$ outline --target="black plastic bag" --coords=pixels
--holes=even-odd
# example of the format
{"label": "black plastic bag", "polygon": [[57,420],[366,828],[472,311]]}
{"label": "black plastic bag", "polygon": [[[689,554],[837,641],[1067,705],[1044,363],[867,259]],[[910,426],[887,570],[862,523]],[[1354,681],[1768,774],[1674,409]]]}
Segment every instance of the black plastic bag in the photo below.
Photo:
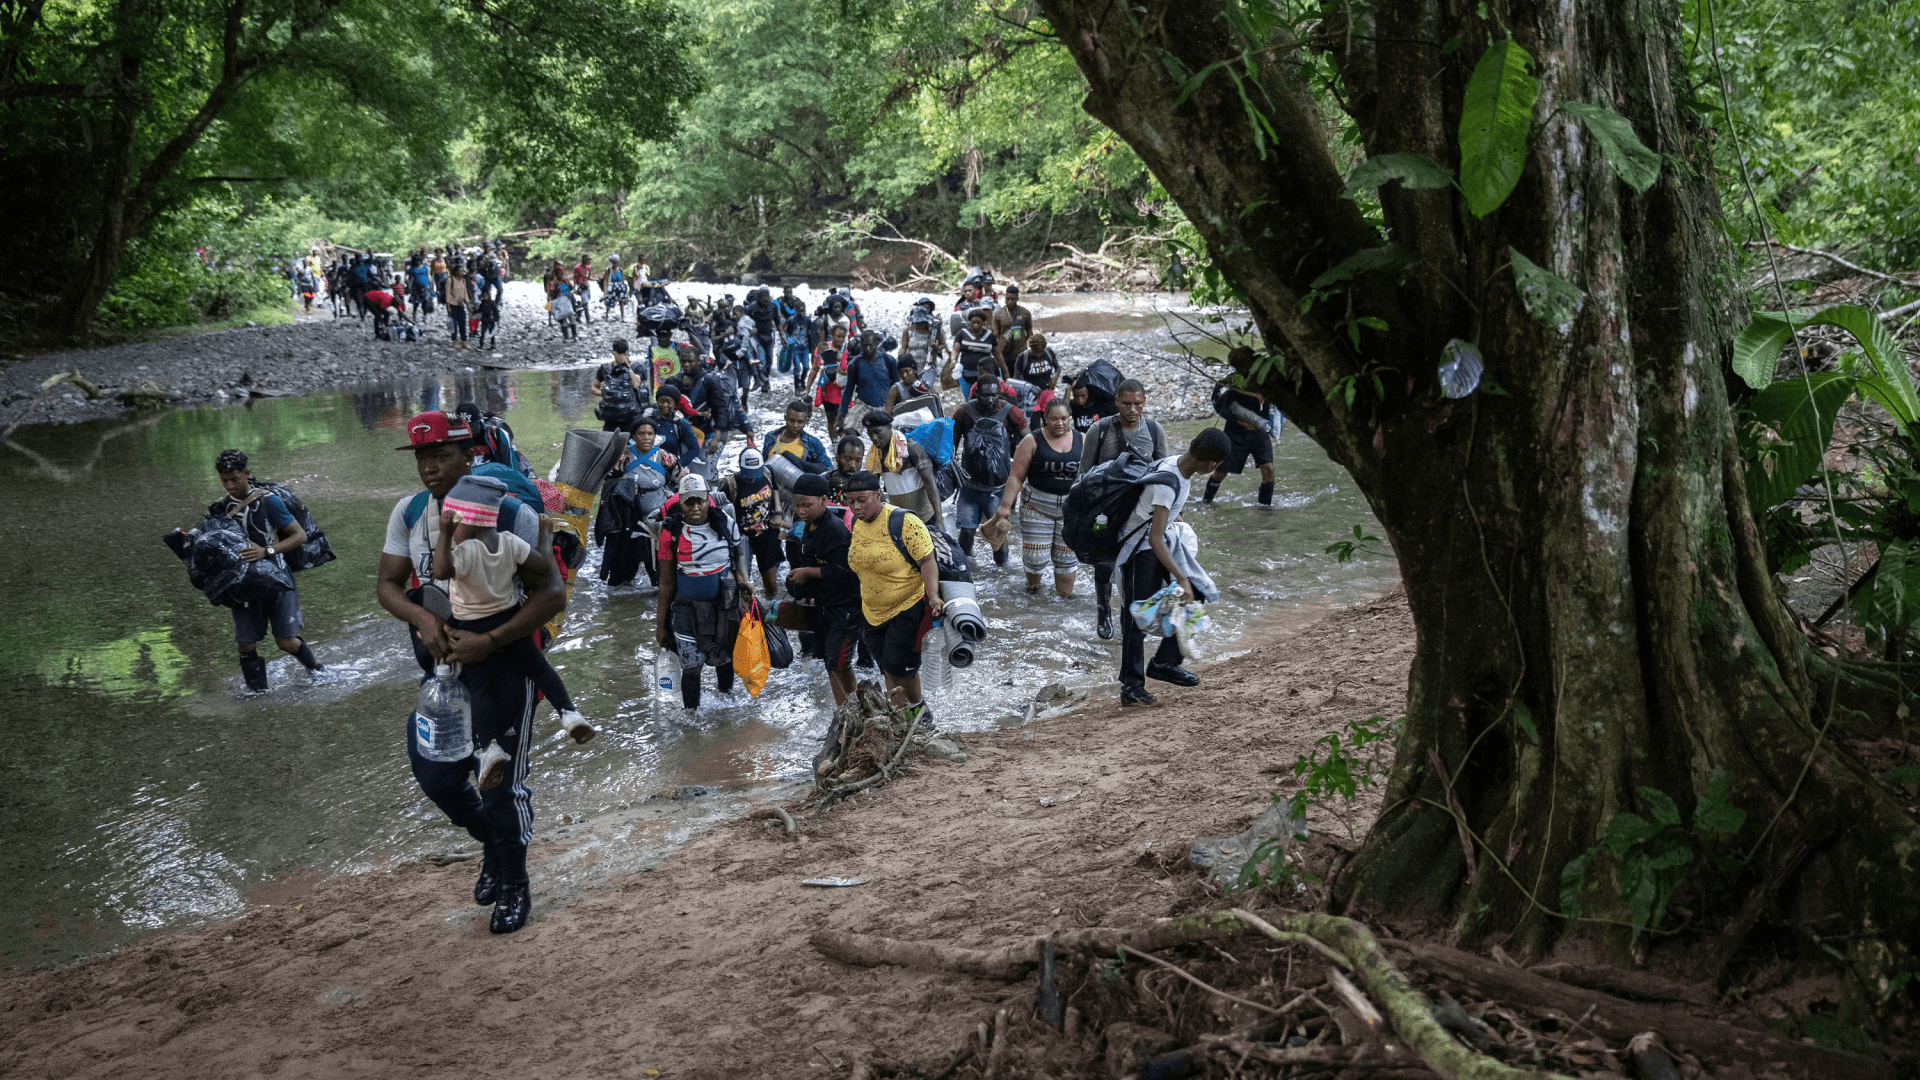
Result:
{"label": "black plastic bag", "polygon": [[[206,596],[211,605],[236,607],[295,588],[292,576],[281,558],[271,557],[248,562],[240,554],[252,545],[239,521],[223,516],[210,516],[184,535],[189,543],[183,557],[187,565],[190,582]],[[164,541],[180,555],[179,534],[169,534]]]}
{"label": "black plastic bag", "polygon": [[764,635],[769,657],[769,664],[772,669],[787,669],[794,661],[794,651],[785,629],[768,620],[763,623]]}

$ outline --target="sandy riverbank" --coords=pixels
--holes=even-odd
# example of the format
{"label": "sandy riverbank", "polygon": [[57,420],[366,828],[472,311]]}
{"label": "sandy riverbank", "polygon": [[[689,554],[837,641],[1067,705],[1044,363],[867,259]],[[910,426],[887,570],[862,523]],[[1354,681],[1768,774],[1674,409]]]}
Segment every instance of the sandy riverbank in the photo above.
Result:
{"label": "sandy riverbank", "polygon": [[[1339,610],[1279,612],[1241,644],[1252,651],[1204,669],[1200,688],[1156,688],[1161,706],[1122,712],[1106,693],[1071,712],[998,735],[965,737],[974,757],[964,765],[925,762],[902,781],[804,824],[800,841],[774,838],[756,821],[720,825],[648,871],[611,877],[569,904],[538,903],[528,929],[506,938],[487,934],[483,909],[464,903],[474,868],[409,864],[351,878],[292,877],[262,891],[249,915],[196,932],[167,935],[61,970],[0,975],[0,1074],[49,1077],[466,1076],[503,1067],[518,1076],[832,1077],[858,1053],[930,1060],[946,1052],[1009,990],[1003,984],[894,968],[850,969],[816,955],[806,936],[822,926],[963,943],[990,943],[1063,926],[1130,925],[1184,911],[1209,899],[1197,877],[1180,871],[1194,838],[1235,834],[1263,808],[1283,769],[1329,729],[1402,709],[1414,638],[1404,600],[1394,597]],[[800,880],[821,875],[860,876],[867,884],[833,891],[802,887]],[[536,879],[576,847],[565,840],[536,849]],[[1345,835],[1336,821],[1314,821],[1315,828]]]}

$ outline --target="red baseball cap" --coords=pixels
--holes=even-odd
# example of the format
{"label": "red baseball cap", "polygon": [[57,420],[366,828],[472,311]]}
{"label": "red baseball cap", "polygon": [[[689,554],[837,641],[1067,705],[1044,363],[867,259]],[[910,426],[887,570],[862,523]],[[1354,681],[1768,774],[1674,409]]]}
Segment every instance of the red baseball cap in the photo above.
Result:
{"label": "red baseball cap", "polygon": [[421,413],[411,418],[408,424],[409,444],[395,448],[404,451],[453,442],[466,442],[472,437],[466,418],[436,410]]}

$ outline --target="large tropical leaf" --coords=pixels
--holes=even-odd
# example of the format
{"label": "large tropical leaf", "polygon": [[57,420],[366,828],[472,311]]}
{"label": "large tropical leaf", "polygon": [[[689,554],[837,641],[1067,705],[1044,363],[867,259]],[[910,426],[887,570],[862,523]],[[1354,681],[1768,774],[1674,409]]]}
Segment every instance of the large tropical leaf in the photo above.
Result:
{"label": "large tropical leaf", "polygon": [[1856,305],[1838,305],[1813,312],[1797,311],[1791,313],[1759,312],[1737,337],[1734,345],[1733,368],[1750,387],[1764,390],[1771,384],[1779,352],[1791,338],[1793,328],[1826,325],[1841,328],[1853,336],[1873,368],[1868,372],[1852,372],[1860,376],[1859,392],[1877,402],[1904,424],[1920,423],[1920,398],[1900,349],[1876,315]]}
{"label": "large tropical leaf", "polygon": [[1746,463],[1746,485],[1750,504],[1756,515],[1787,500],[1820,469],[1838,408],[1852,395],[1857,381],[1850,375],[1820,372],[1809,377],[1774,383],[1758,393],[1746,409],[1748,415],[1739,432],[1741,454]]}
{"label": "large tropical leaf", "polygon": [[1641,142],[1627,119],[1601,105],[1573,102],[1561,104],[1561,110],[1582,120],[1600,146],[1605,159],[1619,178],[1638,192],[1644,192],[1657,180],[1662,164],[1661,157]]}
{"label": "large tropical leaf", "polygon": [[1347,179],[1342,191],[1342,197],[1351,199],[1362,191],[1376,189],[1391,181],[1398,180],[1408,189],[1435,189],[1450,186],[1454,179],[1451,172],[1423,155],[1411,153],[1391,153],[1371,158],[1357,165]]}
{"label": "large tropical leaf", "polygon": [[1516,247],[1509,251],[1515,283],[1524,304],[1532,317],[1549,326],[1559,327],[1571,322],[1583,304],[1584,294],[1581,290],[1525,257]]}
{"label": "large tropical leaf", "polygon": [[1734,344],[1732,365],[1735,372],[1753,389],[1764,390],[1773,382],[1779,352],[1791,338],[1791,325],[1777,313],[1760,312],[1741,330]]}
{"label": "large tropical leaf", "polygon": [[1510,40],[1493,43],[1476,65],[1465,91],[1459,133],[1461,156],[1460,185],[1471,211],[1482,218],[1500,206],[1515,188],[1525,164],[1533,110],[1540,84],[1528,74],[1532,60],[1521,46]]}

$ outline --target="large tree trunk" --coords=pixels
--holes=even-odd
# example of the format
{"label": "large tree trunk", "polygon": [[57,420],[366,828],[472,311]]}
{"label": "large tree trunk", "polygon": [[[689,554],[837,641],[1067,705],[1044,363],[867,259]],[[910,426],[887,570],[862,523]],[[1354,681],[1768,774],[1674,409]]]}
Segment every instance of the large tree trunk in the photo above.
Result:
{"label": "large tree trunk", "polygon": [[[1567,931],[1594,928],[1624,946],[1628,913],[1605,859],[1588,872],[1583,925],[1560,918],[1560,874],[1625,810],[1650,816],[1639,787],[1660,789],[1688,813],[1715,770],[1728,770],[1747,824],[1717,854],[1757,853],[1728,898],[1700,890],[1683,898],[1715,927],[1805,839],[1831,836],[1777,894],[1795,918],[1824,918],[1821,935],[1850,938],[1854,997],[1878,996],[1877,975],[1897,969],[1919,926],[1915,822],[1821,731],[1830,703],[1808,677],[1804,648],[1771,584],[1734,455],[1726,360],[1745,305],[1730,291],[1705,145],[1674,105],[1677,13],[1671,3],[1496,3],[1498,26],[1473,16],[1474,4],[1385,0],[1350,26],[1321,23],[1309,40],[1253,39],[1233,0],[1143,0],[1144,4],[1042,3],[1091,86],[1084,107],[1133,145],[1199,230],[1215,263],[1244,291],[1265,341],[1286,363],[1263,383],[1272,398],[1356,478],[1399,557],[1418,633],[1405,725],[1382,816],[1335,889],[1338,904],[1397,922],[1449,922],[1464,939],[1498,936],[1536,952]],[[1302,311],[1312,280],[1350,254],[1384,243],[1341,189],[1322,112],[1303,82],[1311,48],[1331,53],[1368,155],[1417,152],[1458,171],[1457,133],[1465,80],[1502,25],[1534,59],[1543,82],[1526,169],[1510,200],[1484,219],[1471,216],[1456,190],[1382,190],[1390,239],[1419,260],[1403,274],[1368,273]],[[1675,160],[1643,195],[1618,182],[1584,129],[1554,106],[1573,101],[1603,104],[1628,117],[1644,143]],[[1564,330],[1530,319],[1506,266],[1514,249],[1585,291],[1584,306]],[[1460,401],[1442,397],[1435,372],[1449,338],[1479,343],[1488,369],[1481,391]],[[1386,321],[1386,333],[1363,329],[1356,350],[1347,325],[1362,315]],[[1257,134],[1250,107],[1272,126]]]}

